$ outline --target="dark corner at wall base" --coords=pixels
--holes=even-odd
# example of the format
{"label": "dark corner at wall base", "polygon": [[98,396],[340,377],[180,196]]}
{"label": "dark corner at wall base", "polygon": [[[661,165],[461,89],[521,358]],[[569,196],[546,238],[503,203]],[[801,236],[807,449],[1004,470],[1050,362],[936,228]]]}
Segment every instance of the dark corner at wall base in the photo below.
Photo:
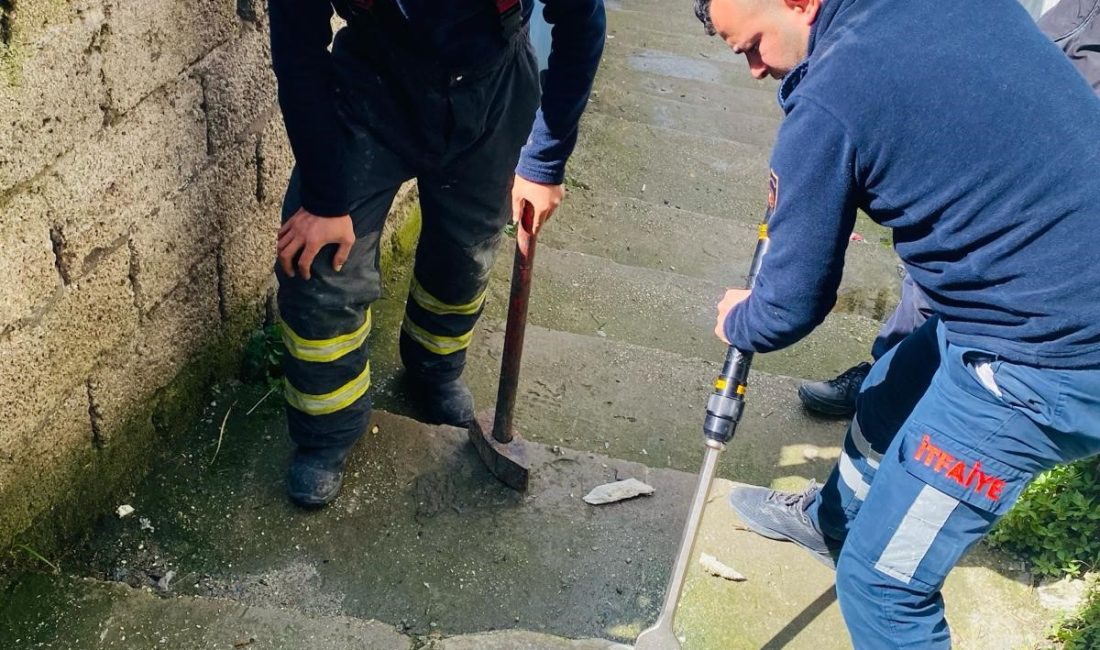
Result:
{"label": "dark corner at wall base", "polygon": [[[249,309],[231,317],[209,344],[181,369],[175,378],[131,414],[124,425],[110,432],[110,441],[101,446],[90,446],[68,459],[64,470],[48,482],[34,475],[24,478],[22,484],[8,485],[0,498],[0,576],[23,569],[50,570],[72,549],[92,533],[99,518],[114,515],[114,510],[152,469],[155,450],[176,440],[191,428],[206,402],[210,390],[217,382],[238,376],[245,339],[261,322],[263,310]],[[5,514],[34,500],[49,504],[24,531],[11,531],[12,523]]]}

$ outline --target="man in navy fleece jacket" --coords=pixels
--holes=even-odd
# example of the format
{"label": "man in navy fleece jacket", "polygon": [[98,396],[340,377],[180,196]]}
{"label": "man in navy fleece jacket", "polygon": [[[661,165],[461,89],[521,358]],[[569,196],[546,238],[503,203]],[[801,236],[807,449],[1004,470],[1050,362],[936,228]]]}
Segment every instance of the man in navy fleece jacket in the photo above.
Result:
{"label": "man in navy fleece jacket", "polygon": [[[576,143],[579,118],[587,101],[605,38],[603,0],[545,0],[544,16],[553,27],[552,49],[540,101],[539,72],[525,29],[534,4],[528,0],[269,0],[272,55],[284,120],[297,163],[284,200],[278,246],[279,309],[287,351],[285,362],[288,430],[297,447],[286,479],[289,498],[304,507],[324,506],[338,495],[348,453],[367,425],[371,409],[368,340],[371,324],[370,306],[381,294],[377,247],[385,218],[401,182],[417,178],[423,224],[399,342],[408,386],[430,420],[464,427],[473,416],[472,396],[460,377],[474,327],[482,309],[488,276],[503,227],[531,205],[536,231],[562,200],[565,163]],[[333,38],[330,22],[334,10],[349,23]]]}
{"label": "man in navy fleece jacket", "polygon": [[760,488],[734,489],[730,503],[748,527],[765,536],[798,543],[836,571],[840,605],[856,648],[946,648],[951,644],[939,588],[962,554],[982,538],[1035,475],[1059,463],[1100,454],[1100,182],[1100,99],[1015,0],[921,0],[696,0],[696,14],[736,52],[744,53],[753,76],[782,78],[778,99],[786,115],[773,150],[771,179],[776,205],[768,223],[771,245],[752,292],[731,289],[720,303],[716,334],[738,348],[764,353],[793,344],[821,323],[834,304],[857,207],[893,231],[895,249],[937,315],[877,361],[863,386],[839,462],[826,483],[793,495]]}

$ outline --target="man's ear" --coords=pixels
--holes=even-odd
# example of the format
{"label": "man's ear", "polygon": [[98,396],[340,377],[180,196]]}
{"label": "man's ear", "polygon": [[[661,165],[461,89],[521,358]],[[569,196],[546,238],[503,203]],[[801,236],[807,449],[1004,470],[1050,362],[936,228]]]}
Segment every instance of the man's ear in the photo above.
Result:
{"label": "man's ear", "polygon": [[806,24],[812,24],[815,20],[820,9],[822,0],[783,0],[788,9],[803,16]]}

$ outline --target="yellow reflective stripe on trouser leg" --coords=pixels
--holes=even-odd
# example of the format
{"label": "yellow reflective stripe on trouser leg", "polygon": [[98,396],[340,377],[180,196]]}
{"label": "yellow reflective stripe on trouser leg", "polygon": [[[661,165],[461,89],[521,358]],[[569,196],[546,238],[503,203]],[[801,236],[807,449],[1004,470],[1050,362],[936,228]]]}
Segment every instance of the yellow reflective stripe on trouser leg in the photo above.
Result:
{"label": "yellow reflective stripe on trouser leg", "polygon": [[303,393],[293,387],[289,380],[285,382],[285,398],[292,407],[309,415],[323,415],[333,413],[347,407],[364,395],[370,386],[370,365],[368,361],[362,373],[344,385],[329,393],[318,395]]}
{"label": "yellow reflective stripe on trouser leg", "polygon": [[401,328],[406,334],[424,348],[437,355],[448,355],[466,349],[472,340],[473,332],[471,331],[456,337],[450,337],[435,335],[411,322],[407,315]]}
{"label": "yellow reflective stripe on trouser leg", "polygon": [[332,362],[355,350],[359,349],[370,333],[372,325],[372,317],[370,307],[365,312],[364,323],[354,331],[350,333],[327,339],[305,339],[293,331],[285,322],[281,323],[284,344],[289,355],[302,361],[313,362]]}
{"label": "yellow reflective stripe on trouser leg", "polygon": [[465,304],[455,305],[448,304],[431,295],[414,277],[410,291],[410,295],[417,304],[428,312],[439,315],[473,315],[478,313],[484,302],[487,292],[483,291],[471,301]]}

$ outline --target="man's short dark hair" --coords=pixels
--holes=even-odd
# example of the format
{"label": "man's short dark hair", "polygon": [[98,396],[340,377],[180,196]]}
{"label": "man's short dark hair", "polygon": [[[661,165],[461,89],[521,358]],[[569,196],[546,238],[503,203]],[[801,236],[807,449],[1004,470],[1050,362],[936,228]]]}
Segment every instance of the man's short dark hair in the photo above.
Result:
{"label": "man's short dark hair", "polygon": [[697,17],[703,24],[707,35],[714,36],[716,33],[710,14],[710,10],[711,0],[694,0],[694,12]]}

